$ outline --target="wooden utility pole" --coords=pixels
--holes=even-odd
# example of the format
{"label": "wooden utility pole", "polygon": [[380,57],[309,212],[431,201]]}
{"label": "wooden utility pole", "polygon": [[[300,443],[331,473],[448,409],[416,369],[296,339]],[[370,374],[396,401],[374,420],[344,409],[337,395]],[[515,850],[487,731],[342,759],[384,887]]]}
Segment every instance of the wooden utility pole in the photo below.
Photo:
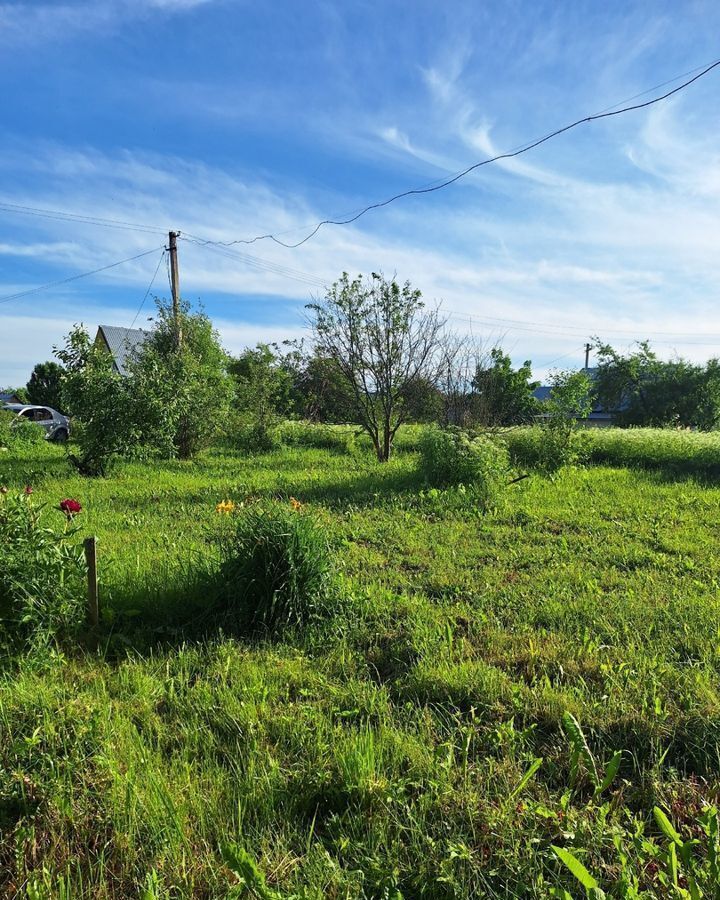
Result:
{"label": "wooden utility pole", "polygon": [[589,355],[592,348],[591,343],[585,343],[585,370],[588,370],[589,366]]}
{"label": "wooden utility pole", "polygon": [[169,234],[169,247],[173,312],[175,328],[176,345],[180,347],[182,343],[182,328],[180,314],[180,291],[177,246],[177,232],[171,231]]}

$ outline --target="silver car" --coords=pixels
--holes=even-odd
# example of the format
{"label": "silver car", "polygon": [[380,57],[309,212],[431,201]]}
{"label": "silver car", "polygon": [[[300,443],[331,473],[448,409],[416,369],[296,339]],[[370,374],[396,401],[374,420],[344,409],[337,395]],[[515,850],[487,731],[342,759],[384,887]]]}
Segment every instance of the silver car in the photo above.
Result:
{"label": "silver car", "polygon": [[69,419],[58,411],[46,406],[12,403],[3,403],[0,407],[38,425],[46,431],[45,439],[63,443],[68,439],[70,431]]}

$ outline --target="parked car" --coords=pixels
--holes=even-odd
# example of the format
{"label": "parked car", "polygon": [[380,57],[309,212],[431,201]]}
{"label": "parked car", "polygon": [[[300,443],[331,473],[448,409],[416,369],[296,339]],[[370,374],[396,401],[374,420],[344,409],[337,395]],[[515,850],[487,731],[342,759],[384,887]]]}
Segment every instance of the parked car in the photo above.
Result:
{"label": "parked car", "polygon": [[59,412],[49,407],[14,403],[3,403],[0,408],[10,411],[27,420],[33,422],[45,430],[46,434],[46,439],[62,443],[68,439],[70,431],[69,419]]}

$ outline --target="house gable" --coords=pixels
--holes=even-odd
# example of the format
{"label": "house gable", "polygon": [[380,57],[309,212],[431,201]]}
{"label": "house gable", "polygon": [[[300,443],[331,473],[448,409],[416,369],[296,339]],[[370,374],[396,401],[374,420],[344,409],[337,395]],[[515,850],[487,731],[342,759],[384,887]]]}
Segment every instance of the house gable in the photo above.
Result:
{"label": "house gable", "polygon": [[94,344],[101,345],[111,354],[116,371],[123,376],[128,374],[127,365],[130,359],[142,346],[149,336],[149,332],[139,329],[133,329],[117,326],[99,325]]}

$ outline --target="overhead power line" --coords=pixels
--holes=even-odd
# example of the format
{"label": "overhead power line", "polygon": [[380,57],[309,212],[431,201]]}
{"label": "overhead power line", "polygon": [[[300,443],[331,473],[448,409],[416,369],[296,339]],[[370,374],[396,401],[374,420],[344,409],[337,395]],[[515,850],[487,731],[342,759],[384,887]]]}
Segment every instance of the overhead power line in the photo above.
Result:
{"label": "overhead power line", "polygon": [[133,328],[142,310],[154,283],[164,258],[167,251],[163,246],[162,252],[149,285],[145,293],[141,303],[130,326],[131,330]]}
{"label": "overhead power line", "polygon": [[303,271],[277,264],[269,260],[232,250],[226,247],[213,244],[206,245],[196,239],[180,234],[181,239],[193,244],[198,245],[228,258],[242,262],[251,267],[259,270],[265,271],[303,283],[309,286],[323,289],[327,287],[328,282],[320,277]]}
{"label": "overhead power line", "polygon": [[[628,330],[620,331],[603,328],[589,328],[584,330],[578,326],[558,326],[549,323],[542,327],[538,327],[531,325],[515,324],[510,320],[500,320],[490,317],[478,316],[447,310],[447,314],[450,318],[475,324],[500,331],[513,332],[546,336],[558,339],[575,340],[582,335],[586,337],[599,333],[604,336],[619,340],[637,341],[640,334],[644,338],[650,338],[654,344],[660,344],[670,346],[717,346],[718,339],[705,341],[683,340],[659,340],[653,337],[653,333],[641,327],[634,333]],[[692,336],[700,336],[700,332]],[[669,334],[664,331],[660,334]]]}
{"label": "overhead power line", "polygon": [[16,204],[0,200],[0,210],[7,212],[63,221],[70,221],[95,226],[108,227],[147,233],[155,233],[160,234],[167,233],[167,229],[159,226],[128,222],[120,220],[105,218],[58,210],[51,210]]}
{"label": "overhead power line", "polygon": [[[294,249],[304,244],[317,234],[324,225],[341,226],[351,224],[369,212],[386,206],[403,198],[435,192],[448,187],[480,168],[496,162],[517,157],[581,125],[650,107],[684,90],[720,65],[720,59],[718,59],[681,84],[659,96],[643,102],[619,108],[610,108],[604,111],[578,119],[518,148],[482,160],[471,165],[449,178],[429,186],[410,189],[396,194],[384,200],[369,204],[350,216],[334,219],[325,219],[318,222],[306,236],[294,243],[288,243],[281,240],[274,234],[270,233],[256,236],[249,239],[237,239],[229,241],[202,240],[193,236],[198,243],[228,247],[239,244],[250,244],[263,240],[270,240],[289,249]],[[671,78],[666,84],[676,80]]]}
{"label": "overhead power line", "polygon": [[0,298],[0,303],[8,302],[48,289],[59,286],[106,271],[110,269],[154,253],[161,249],[164,249],[164,245],[161,247],[156,247],[133,256],[109,264],[90,271],[74,275],[67,278],[45,284],[9,295]]}
{"label": "overhead power line", "polygon": [[[521,320],[512,318],[483,315],[483,320],[495,323],[501,327],[519,326],[526,330],[533,330],[534,328],[553,329],[565,334],[572,332],[577,332],[578,336],[588,334],[588,329],[575,325],[558,324],[549,322]],[[708,337],[713,337],[720,341],[720,333],[668,331],[656,331],[651,330],[643,332],[649,335],[653,335],[673,337],[697,337],[701,334]],[[604,329],[602,333],[625,335],[629,333],[627,329]],[[458,311],[448,310],[452,315]],[[462,316],[471,314],[456,313]]]}

